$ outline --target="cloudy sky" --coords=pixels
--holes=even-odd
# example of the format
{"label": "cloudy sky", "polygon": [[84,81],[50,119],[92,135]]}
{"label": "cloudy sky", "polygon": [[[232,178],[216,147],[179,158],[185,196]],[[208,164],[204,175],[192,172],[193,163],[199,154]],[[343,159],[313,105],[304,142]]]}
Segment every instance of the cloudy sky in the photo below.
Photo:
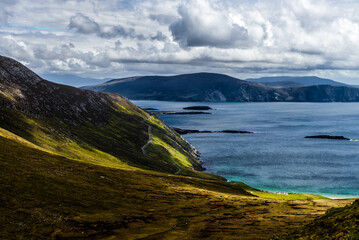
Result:
{"label": "cloudy sky", "polygon": [[205,71],[223,73],[242,78],[277,75],[315,75],[349,83],[359,84],[359,1],[349,0],[336,1],[324,0],[140,0],[0,0],[0,54],[17,59],[40,74],[70,74],[82,77],[101,78],[115,78],[136,75],[160,74],[164,75]]}

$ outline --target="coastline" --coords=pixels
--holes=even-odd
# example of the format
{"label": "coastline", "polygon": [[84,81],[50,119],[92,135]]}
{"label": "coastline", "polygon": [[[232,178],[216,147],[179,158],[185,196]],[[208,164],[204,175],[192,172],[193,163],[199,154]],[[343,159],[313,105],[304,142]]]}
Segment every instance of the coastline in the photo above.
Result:
{"label": "coastline", "polygon": [[[198,149],[203,154],[202,159],[207,173],[213,173],[234,181],[243,181],[264,191],[274,194],[278,192],[288,192],[296,194],[318,195],[330,199],[354,199],[359,198],[359,194],[353,183],[347,186],[343,176],[353,176],[353,169],[344,168],[356,160],[356,146],[353,141],[345,141],[341,142],[322,139],[310,141],[303,139],[306,135],[325,135],[345,136],[351,139],[359,139],[353,132],[359,126],[351,124],[343,125],[340,130],[329,124],[313,124],[322,121],[329,123],[328,119],[334,123],[343,121],[333,116],[348,116],[349,121],[352,110],[348,112],[345,108],[341,107],[342,103],[330,103],[334,110],[328,110],[325,103],[237,103],[205,103],[216,110],[212,115],[177,117],[163,116],[166,121],[170,119],[169,125],[185,129],[197,129],[201,131],[211,128],[215,131],[228,128],[249,129],[259,134],[249,136],[229,135],[218,140],[213,140],[216,136],[191,134],[183,137]],[[281,171],[287,174],[294,171],[286,168],[291,161],[281,160],[290,158],[291,154],[298,154],[297,148],[298,144],[306,150],[300,154],[299,162],[303,163],[299,172],[308,165],[317,164],[313,173],[299,174],[298,181],[302,179],[305,183],[302,188],[297,184],[292,186],[300,190],[287,188],[286,184],[279,184],[286,179],[280,177]],[[238,151],[233,154],[227,154],[227,161],[232,167],[229,175],[217,172],[222,168],[223,162],[219,161],[216,169],[212,166],[220,156],[210,149],[218,148],[222,151],[226,151],[226,147],[220,147],[221,142],[235,148],[239,148],[238,144],[245,143],[246,145],[241,145],[241,150],[253,157],[265,159],[261,162],[252,160],[248,161],[244,158],[239,157]],[[146,107],[150,106],[165,110],[181,109],[190,104],[198,104],[193,102],[141,101],[136,100],[135,104]],[[329,189],[322,189],[321,185],[310,187],[307,182],[317,181],[316,185],[323,181],[330,181],[330,175],[318,178],[324,165],[330,169],[333,168],[341,170],[342,175],[334,176],[344,181],[333,182],[334,185],[328,185]],[[268,171],[263,172],[263,165],[268,165],[270,172],[263,185],[262,183],[253,181],[262,173],[267,175]],[[296,113],[311,113],[317,108],[315,118],[307,119],[298,117]],[[272,181],[270,177],[279,180],[278,188],[261,188],[260,185],[271,186]],[[285,146],[289,153],[283,154],[284,152],[272,151],[278,145]],[[332,150],[334,158],[323,157],[323,151],[328,148]],[[240,169],[239,164],[249,165],[253,170],[243,173]],[[245,173],[251,174],[250,181],[246,182]],[[244,179],[233,178],[235,171]],[[265,105],[265,112],[255,111],[253,110],[262,109],[261,105]],[[279,171],[272,170],[276,165],[281,166]],[[201,143],[202,139],[209,141],[209,145]],[[270,146],[263,144],[270,140]],[[322,193],[314,190],[328,190]],[[303,128],[309,125],[313,127],[307,129]],[[355,110],[358,105],[350,106]],[[351,162],[343,161],[344,157]],[[283,115],[283,107],[287,113]],[[262,119],[270,119],[271,121],[266,121]],[[223,121],[224,118],[231,121]],[[346,105],[353,105],[351,102]],[[313,158],[318,159],[313,162]],[[221,122],[217,123],[219,118]],[[275,194],[281,196],[283,194]]]}

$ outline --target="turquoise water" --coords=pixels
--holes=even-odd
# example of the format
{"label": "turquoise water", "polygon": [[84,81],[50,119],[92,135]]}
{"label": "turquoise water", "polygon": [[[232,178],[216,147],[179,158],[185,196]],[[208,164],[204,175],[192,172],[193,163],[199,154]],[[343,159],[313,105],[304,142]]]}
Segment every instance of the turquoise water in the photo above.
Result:
{"label": "turquoise water", "polygon": [[205,105],[215,109],[210,111],[212,115],[159,115],[168,125],[185,129],[212,130],[243,130],[256,132],[252,134],[204,133],[183,135],[183,137],[198,149],[201,153],[201,158],[208,172],[221,175],[232,181],[242,181],[252,186],[263,190],[293,192],[312,193],[335,197],[359,197],[359,141],[349,141],[318,139],[305,139],[304,136],[321,134],[334,135],[342,135],[354,140],[359,139],[359,103],[199,103],[144,101],[133,101],[142,108],[150,107],[162,110],[180,110],[184,107],[198,105]]}

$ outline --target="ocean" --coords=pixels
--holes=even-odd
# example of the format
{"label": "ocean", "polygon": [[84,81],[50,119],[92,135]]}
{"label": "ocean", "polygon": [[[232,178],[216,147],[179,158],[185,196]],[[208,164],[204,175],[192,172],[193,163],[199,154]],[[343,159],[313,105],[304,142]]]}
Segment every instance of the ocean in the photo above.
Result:
{"label": "ocean", "polygon": [[[253,187],[268,191],[272,191],[319,194],[327,197],[340,198],[359,197],[359,140],[359,103],[219,103],[187,102],[145,101],[132,101],[137,105],[143,108],[155,108],[161,110],[180,110],[184,107],[193,106],[208,106],[212,108],[209,115],[159,115],[169,126],[187,129],[218,131],[225,130],[241,130],[254,132],[254,134],[208,133],[187,134],[182,136],[188,141],[201,153],[201,159],[207,172],[220,175],[231,181],[241,181]],[[311,135],[340,135],[351,139],[353,141],[321,139],[307,139],[303,137]]]}

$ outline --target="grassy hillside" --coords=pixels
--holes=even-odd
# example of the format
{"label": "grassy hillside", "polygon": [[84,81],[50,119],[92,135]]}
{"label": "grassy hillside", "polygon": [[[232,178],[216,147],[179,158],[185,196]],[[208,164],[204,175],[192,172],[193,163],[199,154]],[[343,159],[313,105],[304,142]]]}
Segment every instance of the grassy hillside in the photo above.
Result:
{"label": "grassy hillside", "polygon": [[334,208],[329,210],[325,215],[318,218],[313,221],[309,224],[297,229],[289,234],[281,235],[274,239],[282,239],[295,240],[299,239],[303,240],[316,239],[341,239],[354,240],[359,239],[359,200],[354,201],[348,206],[341,208]]}
{"label": "grassy hillside", "polygon": [[0,194],[0,239],[201,239],[267,239],[275,232],[280,233],[304,223],[325,212],[328,207],[345,205],[349,201],[336,201],[327,199],[307,201],[289,201],[252,197],[240,187],[223,182],[178,176],[137,169],[115,168],[101,166],[77,161],[46,151],[22,138],[2,129],[0,137],[0,192],[7,194]]}
{"label": "grassy hillside", "polygon": [[[170,173],[176,173],[180,169],[179,174],[219,179],[220,177],[196,171],[202,169],[195,150],[192,146],[155,116],[151,116],[147,113],[119,95],[115,94],[97,93],[57,84],[46,81],[19,63],[11,59],[0,56],[0,127],[12,132],[34,144],[47,150],[79,161],[117,168],[134,167]],[[142,148],[149,140],[151,134],[154,140],[149,143],[145,155]]]}

